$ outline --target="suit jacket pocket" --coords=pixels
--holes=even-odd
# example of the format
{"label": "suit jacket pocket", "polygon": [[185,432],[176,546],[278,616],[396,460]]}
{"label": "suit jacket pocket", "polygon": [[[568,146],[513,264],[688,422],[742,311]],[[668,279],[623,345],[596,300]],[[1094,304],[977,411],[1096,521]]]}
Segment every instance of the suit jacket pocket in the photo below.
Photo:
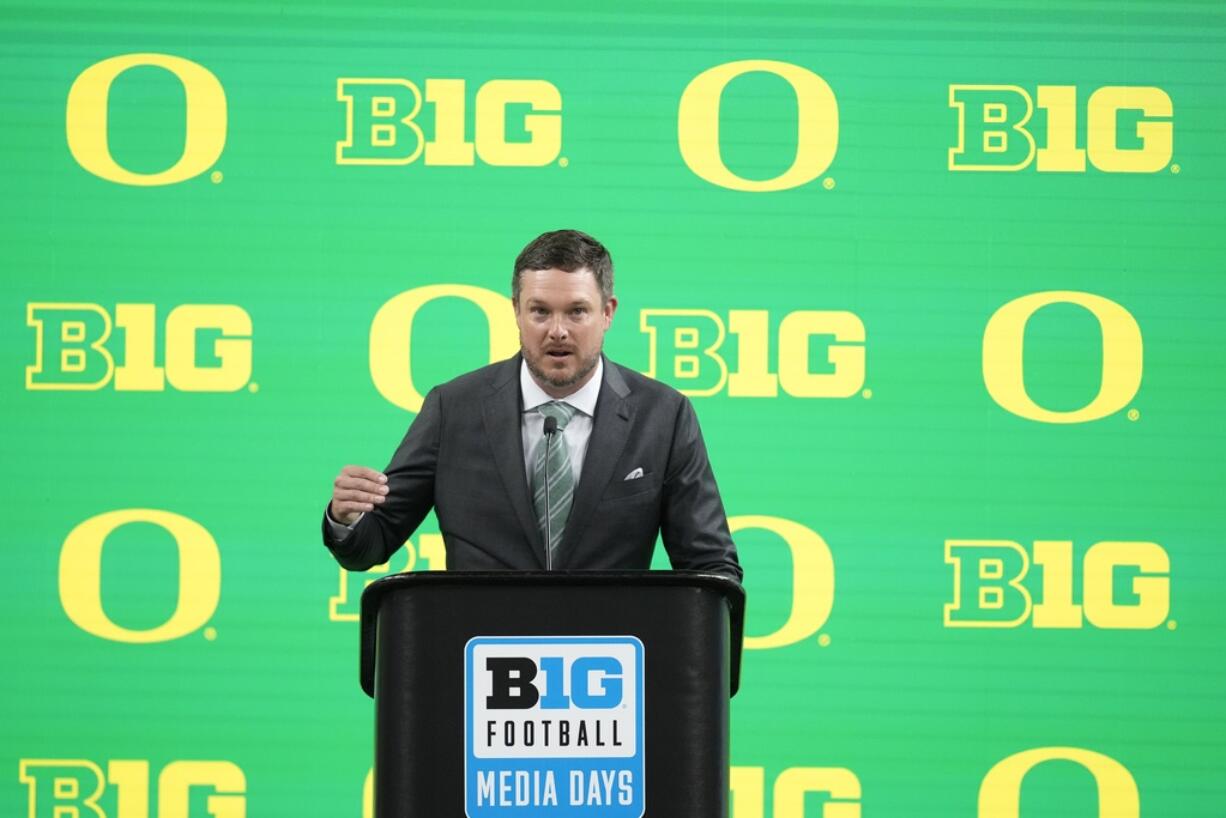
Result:
{"label": "suit jacket pocket", "polygon": [[645,496],[658,494],[660,487],[660,483],[656,474],[648,473],[642,477],[630,480],[611,481],[602,496],[600,502],[605,503],[636,498],[641,499]]}

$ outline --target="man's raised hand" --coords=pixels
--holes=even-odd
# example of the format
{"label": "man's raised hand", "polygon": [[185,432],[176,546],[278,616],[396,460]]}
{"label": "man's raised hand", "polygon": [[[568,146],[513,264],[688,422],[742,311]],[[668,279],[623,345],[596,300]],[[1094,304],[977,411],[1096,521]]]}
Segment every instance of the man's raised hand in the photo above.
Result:
{"label": "man's raised hand", "polygon": [[372,511],[375,506],[384,503],[388,491],[386,475],[364,466],[345,465],[335,480],[330,509],[331,518],[344,525],[352,525],[363,513]]}

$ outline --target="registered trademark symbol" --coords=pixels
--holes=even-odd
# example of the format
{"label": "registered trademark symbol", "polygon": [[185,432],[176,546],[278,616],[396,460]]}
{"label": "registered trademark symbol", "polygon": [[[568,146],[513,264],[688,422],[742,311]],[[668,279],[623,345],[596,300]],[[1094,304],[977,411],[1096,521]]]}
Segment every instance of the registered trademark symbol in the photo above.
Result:
{"label": "registered trademark symbol", "polygon": [[205,628],[203,632],[204,638],[208,641],[215,641],[217,637],[217,633],[216,629],[210,626]]}
{"label": "registered trademark symbol", "polygon": [[1127,416],[1130,421],[1136,421],[1140,419],[1140,414],[1139,409],[1133,408],[1128,410]]}
{"label": "registered trademark symbol", "polygon": [[248,388],[249,392],[254,393],[258,393],[259,389],[259,384],[255,382],[248,383]]}
{"label": "registered trademark symbol", "polygon": [[824,633],[819,635],[818,642],[821,647],[828,647],[831,643],[831,637],[827,634]]}
{"label": "registered trademark symbol", "polygon": [[860,393],[864,399],[871,399],[873,396],[873,390],[870,388],[866,388]]}
{"label": "registered trademark symbol", "polygon": [[213,171],[210,176],[211,181],[215,184],[218,184],[222,182],[224,177],[221,171]]}
{"label": "registered trademark symbol", "polygon": [[822,182],[823,187],[827,190],[832,190],[836,187],[836,183],[835,179],[831,177],[826,177]]}
{"label": "registered trademark symbol", "polygon": [[1173,620],[1168,620],[1166,624],[1168,629],[1169,630],[1173,631],[1177,629],[1177,621],[1172,619]]}
{"label": "registered trademark symbol", "polygon": [[1177,163],[1173,163],[1170,167],[1170,173],[1178,175],[1181,171],[1181,166]]}
{"label": "registered trademark symbol", "polygon": [[561,157],[558,161],[559,166],[565,168],[569,166],[569,161],[567,157]]}

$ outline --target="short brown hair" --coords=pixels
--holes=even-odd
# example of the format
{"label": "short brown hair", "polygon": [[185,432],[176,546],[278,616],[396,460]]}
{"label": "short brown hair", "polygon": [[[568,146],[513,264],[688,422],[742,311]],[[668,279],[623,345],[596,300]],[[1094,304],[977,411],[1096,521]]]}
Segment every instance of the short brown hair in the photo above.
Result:
{"label": "short brown hair", "polygon": [[557,269],[567,272],[576,272],[582,269],[588,269],[595,278],[602,296],[602,303],[607,303],[613,293],[613,266],[611,257],[604,245],[590,235],[577,230],[565,229],[545,233],[532,240],[521,252],[515,261],[512,283],[512,299],[517,305],[520,289],[520,274],[525,270],[540,270]]}

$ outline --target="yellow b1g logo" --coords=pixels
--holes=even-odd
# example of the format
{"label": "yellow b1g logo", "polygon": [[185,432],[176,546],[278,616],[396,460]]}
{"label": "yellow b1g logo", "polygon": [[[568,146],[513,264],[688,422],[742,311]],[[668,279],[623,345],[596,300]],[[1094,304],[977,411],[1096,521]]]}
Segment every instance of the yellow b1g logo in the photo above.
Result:
{"label": "yellow b1g logo", "polygon": [[[117,304],[113,315],[100,305],[91,303],[44,303],[27,304],[27,323],[35,332],[34,363],[26,367],[27,390],[99,390],[111,383],[117,391],[165,391],[167,381],[176,391],[233,392],[249,385],[252,367],[252,320],[245,310],[235,305],[181,305],[172,309],[165,319],[163,366],[156,365],[157,327],[155,304]],[[115,328],[122,330],[122,343],[109,345]],[[122,348],[122,363],[116,366],[115,346]]]}
{"label": "yellow b1g logo", "polygon": [[[417,84],[405,79],[371,78],[342,78],[337,80],[337,99],[345,105],[345,138],[336,144],[336,162],[340,165],[408,165],[423,157],[425,165],[472,166],[477,156],[485,164],[496,166],[544,166],[557,159],[561,149],[561,94],[555,86],[544,80],[490,80],[476,91],[473,140],[466,137],[466,82],[461,79],[426,79],[424,101],[432,107],[434,129],[428,138],[418,119],[423,109],[423,94]],[[508,123],[513,117],[515,130],[523,133],[509,133]]]}
{"label": "yellow b1g logo", "polygon": [[[1078,145],[1078,121],[1081,111],[1077,86],[1038,86],[1035,95],[1016,85],[950,85],[948,104],[958,112],[957,144],[948,151],[950,171],[1020,171],[1034,164],[1036,171],[1085,172],[1086,161],[1102,172],[1154,173],[1168,166],[1173,152],[1173,102],[1161,88],[1144,86],[1107,86],[1092,91],[1085,104],[1085,147]],[[1046,122],[1040,134],[1032,119],[1037,108],[1042,111]]]}
{"label": "yellow b1g logo", "polygon": [[[773,818],[804,818],[808,815],[819,815],[823,818],[860,818],[862,790],[858,776],[850,769],[834,767],[791,767],[784,770],[775,780],[773,790]],[[733,767],[729,771],[732,814],[738,818],[763,818],[766,814],[766,779],[764,767]],[[814,810],[807,810],[815,800],[821,800],[821,806]]]}
{"label": "yellow b1g logo", "polygon": [[[1035,628],[1082,628],[1084,619],[1100,629],[1154,629],[1166,622],[1170,607],[1170,560],[1166,550],[1156,543],[1107,541],[1096,543],[1085,552],[1080,568],[1081,604],[1073,602],[1077,568],[1072,541],[1035,541],[1032,556],[1020,543],[1004,540],[948,540],[945,544],[945,561],[953,570],[952,600],[944,606],[944,625],[949,628],[1015,628],[1029,620]],[[1033,565],[1041,568],[1038,589],[1024,585]],[[1116,588],[1120,579],[1128,583],[1126,588]]]}
{"label": "yellow b1g logo", "polygon": [[28,818],[188,818],[191,802],[191,791],[197,788],[210,790],[205,800],[205,809],[212,818],[244,818],[246,814],[246,777],[238,766],[228,761],[173,761],[163,767],[157,778],[156,810],[150,810],[150,763],[145,760],[114,760],[107,762],[105,774],[100,764],[84,759],[22,759],[19,763],[19,781],[28,788]]}
{"label": "yellow b1g logo", "polygon": [[[731,310],[726,321],[713,311],[697,309],[645,309],[640,314],[641,329],[649,338],[648,376],[663,380],[689,396],[710,396],[726,391],[730,397],[776,397],[780,391],[797,398],[845,398],[859,393],[865,382],[866,329],[859,316],[847,311],[800,310],[786,314],[779,323],[776,336],[777,362],[773,372],[770,365],[772,341],[767,310]],[[736,337],[737,354],[732,369],[721,351],[729,333]]]}

